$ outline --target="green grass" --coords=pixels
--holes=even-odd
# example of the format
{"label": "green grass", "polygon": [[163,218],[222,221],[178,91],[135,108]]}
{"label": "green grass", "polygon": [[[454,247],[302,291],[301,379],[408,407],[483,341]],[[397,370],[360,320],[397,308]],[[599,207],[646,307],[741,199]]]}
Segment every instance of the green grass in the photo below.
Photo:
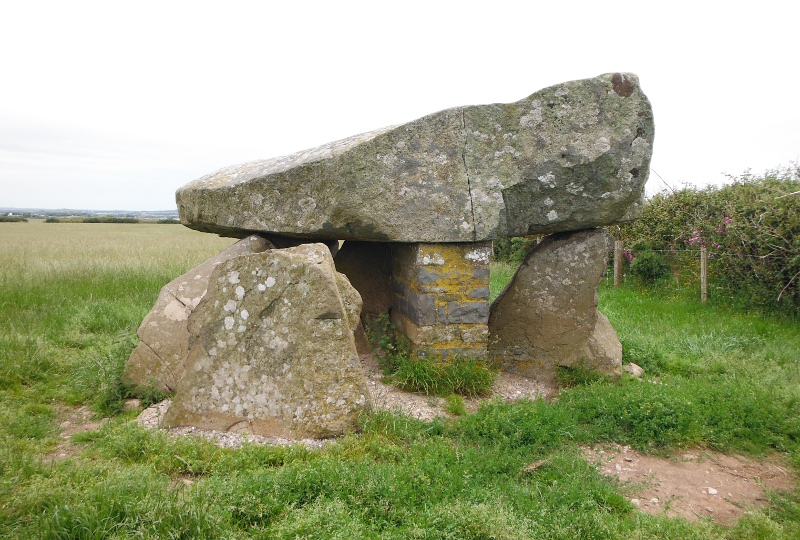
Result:
{"label": "green grass", "polygon": [[514,276],[519,265],[508,262],[492,262],[490,269],[490,301],[494,301],[504,289]]}
{"label": "green grass", "polygon": [[[601,308],[618,330],[626,358],[647,370],[643,381],[625,377],[617,381],[572,374],[557,401],[488,402],[469,415],[456,395],[448,398],[448,409],[458,417],[425,422],[381,410],[363,416],[359,430],[319,450],[249,445],[236,450],[222,449],[207,442],[144,431],[119,407],[124,393],[118,374],[135,341],[135,330],[164,283],[225,247],[230,241],[168,225],[41,224],[5,223],[0,231],[0,538],[516,538],[791,539],[800,537],[800,499],[797,493],[771,493],[769,507],[748,514],[730,528],[638,513],[626,499],[624,487],[600,475],[580,454],[579,444],[609,441],[632,445],[649,452],[668,453],[695,446],[756,455],[778,451],[797,467],[800,430],[800,329],[796,322],[738,312],[723,305],[703,305],[682,290],[600,289]],[[76,456],[53,460],[62,408],[83,404],[112,417],[103,428],[75,436]],[[543,460],[534,471],[526,466]]]}
{"label": "green grass", "polygon": [[368,329],[369,340],[382,366],[386,381],[404,390],[430,395],[446,397],[452,395],[475,397],[490,393],[496,374],[485,358],[469,356],[456,353],[445,356],[438,354],[431,354],[420,358],[410,347],[407,338],[399,334],[387,315],[383,315],[374,321],[372,327]]}

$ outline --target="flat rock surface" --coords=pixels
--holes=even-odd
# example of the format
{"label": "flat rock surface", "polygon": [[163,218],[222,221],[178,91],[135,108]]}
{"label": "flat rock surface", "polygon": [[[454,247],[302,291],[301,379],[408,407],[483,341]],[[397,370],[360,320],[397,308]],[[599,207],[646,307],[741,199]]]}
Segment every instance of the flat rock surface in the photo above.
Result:
{"label": "flat rock surface", "polygon": [[514,103],[458,107],[441,111],[399,126],[385,128],[289,155],[227,167],[189,183],[177,190],[176,199],[182,223],[192,228],[234,237],[259,232],[314,239],[398,242],[469,242],[603,226],[639,216],[643,191],[648,176],[654,133],[652,109],[634,74],[610,73],[594,78],[567,82],[546,88]]}
{"label": "flat rock surface", "polygon": [[189,317],[190,346],[185,376],[179,381],[172,406],[165,418],[167,425],[230,431],[234,428],[266,436],[323,438],[338,435],[354,428],[359,414],[369,404],[366,380],[359,364],[353,334],[361,308],[361,298],[343,275],[337,273],[327,245],[315,243],[234,258],[221,263],[212,270],[206,294]]}
{"label": "flat rock surface", "polygon": [[123,379],[126,383],[147,391],[151,388],[167,393],[174,391],[185,373],[189,345],[188,318],[206,293],[211,273],[217,265],[229,259],[261,252],[275,247],[264,238],[254,235],[243,239],[224,250],[217,255],[176,278],[161,289],[156,303],[142,322],[137,332],[140,342],[131,354],[126,364]]}

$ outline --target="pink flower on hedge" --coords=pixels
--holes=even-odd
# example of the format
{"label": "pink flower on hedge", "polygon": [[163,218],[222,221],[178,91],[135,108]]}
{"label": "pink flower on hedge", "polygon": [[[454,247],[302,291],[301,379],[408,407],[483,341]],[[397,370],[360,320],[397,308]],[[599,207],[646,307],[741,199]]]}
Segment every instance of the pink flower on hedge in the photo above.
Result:
{"label": "pink flower on hedge", "polygon": [[730,224],[733,220],[733,218],[726,216],[722,219],[722,224],[721,224],[714,230],[718,233],[723,233],[726,231],[728,224]]}

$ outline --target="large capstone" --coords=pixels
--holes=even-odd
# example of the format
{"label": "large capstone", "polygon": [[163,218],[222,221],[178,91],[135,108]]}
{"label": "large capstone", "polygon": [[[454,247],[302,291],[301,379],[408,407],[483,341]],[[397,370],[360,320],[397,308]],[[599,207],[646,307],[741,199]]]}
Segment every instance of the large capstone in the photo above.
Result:
{"label": "large capstone", "polygon": [[141,392],[153,390],[165,393],[174,391],[185,373],[189,342],[188,321],[190,315],[206,293],[211,273],[218,264],[232,258],[262,252],[275,246],[261,237],[254,235],[237,242],[211,259],[192,269],[162,287],[155,305],[142,322],[138,330],[139,343],[132,353],[125,366],[123,381]]}
{"label": "large capstone", "polygon": [[305,244],[296,247],[270,250],[263,253],[231,259],[216,266],[211,276],[206,294],[190,316],[188,329],[190,333],[188,365],[163,423],[167,426],[192,426],[223,431],[242,430],[255,434],[296,438],[305,437],[321,438],[334,436],[355,429],[358,416],[370,403],[367,381],[356,352],[353,330],[358,323],[361,306],[360,296],[343,275],[336,273],[328,247],[322,244]]}
{"label": "large capstone", "polygon": [[597,288],[605,271],[608,237],[604,230],[594,229],[548,236],[530,251],[511,282],[491,306],[489,321],[489,355],[506,371],[549,382],[555,382],[558,366],[584,368],[612,375],[620,375],[622,349],[616,333],[606,317],[598,311]]}
{"label": "large capstone", "polygon": [[243,236],[255,231],[314,239],[431,243],[484,241],[503,237],[567,231],[607,225],[637,217],[649,169],[654,131],[652,111],[635,75],[616,73],[552,86],[514,103],[459,107],[438,112],[401,126],[389,127],[286,156],[229,167],[184,185],[176,194],[181,221],[191,228],[232,236]]}

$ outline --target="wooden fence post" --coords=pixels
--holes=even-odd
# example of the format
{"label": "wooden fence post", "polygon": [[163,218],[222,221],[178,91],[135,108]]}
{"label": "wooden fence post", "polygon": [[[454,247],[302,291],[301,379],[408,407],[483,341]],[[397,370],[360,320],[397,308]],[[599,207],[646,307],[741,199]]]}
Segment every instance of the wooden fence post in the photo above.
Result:
{"label": "wooden fence post", "polygon": [[707,248],[702,245],[700,255],[700,269],[701,291],[701,302],[704,303],[707,301],[707,265],[708,257]]}
{"label": "wooden fence post", "polygon": [[614,250],[614,288],[617,288],[621,284],[623,271],[623,241],[616,240]]}

